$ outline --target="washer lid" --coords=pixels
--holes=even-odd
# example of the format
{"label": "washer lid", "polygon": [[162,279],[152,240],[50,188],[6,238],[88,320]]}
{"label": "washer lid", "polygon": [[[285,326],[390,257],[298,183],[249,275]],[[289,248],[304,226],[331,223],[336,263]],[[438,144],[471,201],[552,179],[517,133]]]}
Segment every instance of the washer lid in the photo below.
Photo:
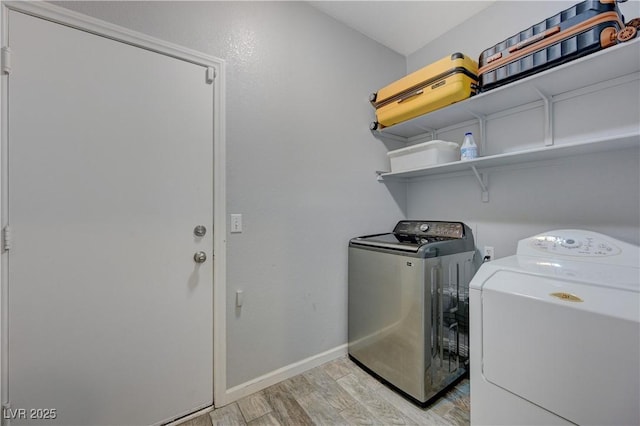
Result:
{"label": "washer lid", "polygon": [[387,233],[385,234],[381,234],[354,238],[349,242],[355,245],[359,245],[384,248],[389,249],[414,253],[417,253],[420,248],[421,243],[417,241],[413,241],[409,239],[402,239],[393,233]]}
{"label": "washer lid", "polygon": [[495,270],[482,287],[482,375],[491,383],[577,424],[640,424],[640,411],[636,402],[640,399],[640,312],[640,293],[584,284],[557,278],[507,270]]}
{"label": "washer lid", "polygon": [[563,259],[549,259],[527,256],[514,256],[483,264],[481,268],[489,268],[495,270],[506,269],[530,274],[546,276],[555,279],[571,281],[585,285],[596,286],[628,291],[636,293],[640,292],[640,268],[590,263]]}
{"label": "washer lid", "polygon": [[460,222],[422,221],[405,220],[398,222],[392,233],[369,235],[350,239],[350,246],[363,246],[375,249],[383,249],[411,253],[418,257],[433,257],[474,251],[475,247],[471,229]]}

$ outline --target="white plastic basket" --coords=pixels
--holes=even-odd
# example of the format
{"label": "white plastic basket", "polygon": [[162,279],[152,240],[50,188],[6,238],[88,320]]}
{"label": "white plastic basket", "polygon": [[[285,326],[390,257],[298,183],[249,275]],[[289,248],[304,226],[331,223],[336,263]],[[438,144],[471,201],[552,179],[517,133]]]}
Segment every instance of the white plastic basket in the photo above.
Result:
{"label": "white plastic basket", "polygon": [[422,168],[432,165],[446,163],[456,161],[460,159],[460,151],[457,143],[440,140],[435,140],[388,152],[392,172],[399,172]]}

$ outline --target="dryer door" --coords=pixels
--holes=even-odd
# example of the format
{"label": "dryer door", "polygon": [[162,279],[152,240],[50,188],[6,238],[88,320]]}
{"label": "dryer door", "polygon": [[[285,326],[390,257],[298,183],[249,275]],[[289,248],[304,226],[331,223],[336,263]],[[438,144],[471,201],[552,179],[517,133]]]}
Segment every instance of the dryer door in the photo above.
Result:
{"label": "dryer door", "polygon": [[639,293],[576,283],[509,271],[499,271],[482,286],[482,343],[483,373],[487,380],[574,423],[581,424],[640,424],[640,413],[637,402],[640,398],[639,384],[640,376],[638,361],[640,354]]}

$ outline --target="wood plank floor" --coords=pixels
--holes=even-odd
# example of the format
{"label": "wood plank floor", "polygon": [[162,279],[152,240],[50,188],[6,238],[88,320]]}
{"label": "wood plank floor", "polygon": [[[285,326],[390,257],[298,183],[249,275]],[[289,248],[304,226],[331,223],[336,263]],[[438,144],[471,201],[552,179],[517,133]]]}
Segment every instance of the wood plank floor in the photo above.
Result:
{"label": "wood plank floor", "polygon": [[425,409],[418,407],[370,376],[345,356],[320,366],[199,417],[183,423],[179,426],[245,426],[272,425],[277,426],[334,425],[469,425],[469,380],[464,379],[437,401]]}

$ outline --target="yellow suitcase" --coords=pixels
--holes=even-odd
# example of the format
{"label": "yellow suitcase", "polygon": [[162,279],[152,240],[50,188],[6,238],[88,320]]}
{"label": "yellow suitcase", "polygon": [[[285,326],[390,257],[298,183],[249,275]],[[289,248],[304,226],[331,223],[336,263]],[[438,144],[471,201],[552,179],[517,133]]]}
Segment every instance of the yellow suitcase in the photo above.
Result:
{"label": "yellow suitcase", "polygon": [[451,104],[468,98],[476,93],[478,77],[478,63],[462,53],[454,53],[404,77],[372,94],[369,101],[376,109],[376,121],[371,124],[372,130],[388,127],[447,106]]}

